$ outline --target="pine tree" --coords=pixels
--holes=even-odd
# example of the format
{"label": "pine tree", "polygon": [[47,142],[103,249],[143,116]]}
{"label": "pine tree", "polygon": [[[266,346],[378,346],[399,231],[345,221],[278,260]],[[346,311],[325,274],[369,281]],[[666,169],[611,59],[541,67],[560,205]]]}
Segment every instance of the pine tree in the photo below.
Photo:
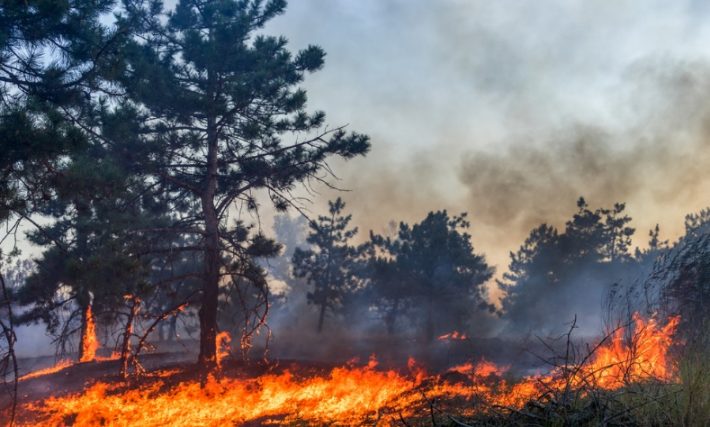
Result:
{"label": "pine tree", "polygon": [[563,232],[559,233],[553,227],[542,225],[534,229],[519,250],[511,254],[509,270],[498,283],[506,294],[502,302],[503,310],[511,331],[518,333],[534,330],[538,333],[555,331],[577,315],[580,322],[592,321],[584,316],[591,315],[593,304],[601,305],[605,296],[622,281],[626,280],[641,268],[640,257],[632,257],[629,250],[634,229],[628,226],[631,219],[625,212],[625,204],[616,202],[611,209],[603,208],[591,209],[583,197],[576,202],[578,210],[566,224]]}
{"label": "pine tree", "polygon": [[52,190],[48,187],[58,162],[66,155],[84,148],[86,135],[78,129],[74,122],[93,90],[99,88],[117,60],[119,47],[128,33],[119,27],[111,29],[100,22],[101,16],[111,11],[115,0],[74,0],[60,1],[27,0],[23,1],[3,1],[0,5],[0,141],[2,154],[0,158],[0,219],[12,216],[30,216],[33,205],[42,205],[52,197]]}
{"label": "pine tree", "polygon": [[307,294],[308,302],[318,307],[318,313],[317,332],[322,332],[325,317],[329,312],[336,313],[343,305],[345,301],[356,289],[360,281],[356,274],[358,259],[362,251],[349,243],[358,232],[357,228],[349,228],[352,215],[342,215],[346,204],[339,198],[334,201],[329,202],[329,216],[319,216],[317,221],[310,224],[310,233],[307,238],[307,242],[311,245],[313,249],[295,249],[293,259],[294,275],[298,278],[306,278],[308,284],[312,286],[312,291]]}
{"label": "pine tree", "polygon": [[307,93],[298,87],[307,73],[321,69],[325,52],[313,45],[294,55],[288,52],[285,38],[267,36],[260,33],[269,20],[285,11],[285,0],[218,0],[212,1],[180,0],[173,11],[166,11],[160,1],[126,0],[118,22],[139,22],[141,26],[133,43],[126,51],[127,65],[121,76],[126,95],[122,108],[143,125],[139,136],[150,151],[142,160],[142,167],[151,174],[170,198],[189,207],[173,232],[180,233],[187,228],[201,236],[199,245],[183,249],[203,252],[202,297],[200,311],[200,364],[206,368],[215,366],[218,300],[221,278],[227,275],[239,276],[241,265],[254,258],[275,255],[276,247],[259,233],[252,235],[247,232],[250,228],[231,225],[227,221],[229,211],[238,204],[254,211],[258,208],[254,193],[263,190],[278,209],[285,209],[295,202],[291,192],[299,182],[309,179],[324,180],[318,171],[329,170],[324,160],[331,155],[347,158],[366,153],[369,147],[368,137],[346,133],[342,128],[326,129],[322,112],[308,114],[305,110]]}
{"label": "pine tree", "polygon": [[387,322],[394,323],[396,319],[386,318],[397,315],[401,307],[414,306],[421,308],[420,316],[423,320],[422,333],[425,342],[431,342],[437,334],[450,332],[452,327],[462,331],[477,310],[491,312],[495,309],[486,299],[483,284],[493,276],[493,268],[486,263],[484,256],[475,253],[471,238],[467,231],[470,226],[465,214],[450,217],[446,211],[430,212],[421,223],[411,225],[401,222],[395,239],[373,239],[376,244],[386,251],[384,258],[395,262],[383,265],[385,276],[395,280],[391,282],[380,277],[372,283],[380,289],[374,293],[384,299],[390,311],[385,317]]}
{"label": "pine tree", "polygon": [[[54,222],[30,233],[30,241],[48,248],[36,262],[36,271],[18,291],[19,302],[33,307],[21,317],[23,322],[42,320],[46,323],[50,332],[61,335],[59,342],[63,342],[72,335],[76,318],[79,322],[80,342],[85,340],[89,313],[102,316],[107,323],[116,322],[119,309],[124,305],[124,295],[136,295],[146,290],[152,260],[143,254],[149,244],[145,230],[158,226],[165,218],[161,203],[145,195],[145,184],[142,179],[126,169],[117,153],[97,142],[93,142],[85,152],[73,156],[55,175],[52,187],[56,195],[49,204],[37,208],[37,213],[54,218]],[[61,325],[57,310],[70,309],[68,324]],[[82,350],[85,346],[79,345],[79,359],[83,358]]]}

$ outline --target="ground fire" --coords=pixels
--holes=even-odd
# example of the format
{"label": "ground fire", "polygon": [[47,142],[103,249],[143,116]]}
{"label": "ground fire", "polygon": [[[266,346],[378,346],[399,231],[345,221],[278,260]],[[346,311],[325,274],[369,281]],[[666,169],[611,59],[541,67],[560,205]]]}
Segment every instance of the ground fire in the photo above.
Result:
{"label": "ground fire", "polygon": [[[670,352],[679,318],[671,318],[662,325],[635,314],[633,325],[615,330],[579,365],[560,366],[549,372],[517,378],[506,377],[507,368],[483,361],[454,366],[441,374],[430,373],[412,358],[405,370],[379,369],[375,355],[363,367],[354,363],[330,369],[315,369],[293,364],[287,366],[271,365],[258,375],[249,374],[248,370],[215,372],[202,383],[183,369],[151,371],[137,383],[107,382],[101,381],[90,384],[81,393],[51,396],[41,402],[32,402],[21,406],[21,425],[120,425],[143,426],[174,425],[218,425],[247,423],[320,425],[324,424],[359,425],[376,422],[382,425],[393,425],[416,416],[434,402],[444,407],[452,402],[465,409],[457,416],[470,416],[491,411],[518,410],[530,402],[544,399],[545,395],[560,393],[563,389],[578,390],[585,383],[608,391],[651,380],[671,383],[676,380],[676,371]],[[24,376],[22,382],[66,368],[66,363],[52,369]]]}

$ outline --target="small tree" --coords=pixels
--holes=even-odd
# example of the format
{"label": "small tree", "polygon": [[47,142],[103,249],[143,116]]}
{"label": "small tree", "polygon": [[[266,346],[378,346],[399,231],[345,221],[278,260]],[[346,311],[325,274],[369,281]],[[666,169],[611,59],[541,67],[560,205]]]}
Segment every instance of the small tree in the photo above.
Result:
{"label": "small tree", "polygon": [[341,215],[346,204],[339,198],[334,201],[329,202],[329,216],[319,216],[317,221],[310,224],[311,231],[306,240],[314,249],[295,249],[293,257],[294,275],[298,278],[306,278],[308,284],[312,286],[312,291],[307,294],[308,302],[319,308],[317,328],[318,333],[322,331],[325,317],[328,312],[335,313],[343,304],[348,295],[357,288],[359,280],[356,274],[356,267],[361,251],[349,243],[358,232],[358,228],[348,228],[352,215]]}
{"label": "small tree", "polygon": [[[22,317],[25,322],[43,320],[51,332],[56,332],[61,323],[56,310],[71,306],[71,315],[59,333],[61,343],[74,333],[75,318],[79,318],[80,341],[85,341],[88,313],[103,314],[109,323],[117,319],[115,315],[124,302],[124,294],[135,294],[148,278],[151,259],[143,254],[148,243],[144,230],[154,227],[162,220],[161,204],[143,194],[145,189],[142,180],[123,168],[117,155],[98,144],[92,144],[86,152],[72,157],[70,162],[57,173],[52,187],[56,195],[53,201],[37,211],[56,219],[53,223],[28,234],[34,243],[48,248],[36,262],[37,268],[19,290],[19,301],[31,307]],[[79,345],[81,359],[84,346]]]}

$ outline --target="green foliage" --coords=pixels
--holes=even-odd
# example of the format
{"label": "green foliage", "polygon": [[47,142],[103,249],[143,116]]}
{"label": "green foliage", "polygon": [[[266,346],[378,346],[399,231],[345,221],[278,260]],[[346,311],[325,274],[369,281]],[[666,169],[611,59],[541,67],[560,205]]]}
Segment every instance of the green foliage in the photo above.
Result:
{"label": "green foliage", "polygon": [[125,35],[121,30],[111,31],[100,22],[101,15],[110,11],[114,4],[114,0],[62,1],[29,0],[29,1],[0,1],[0,138],[3,154],[0,158],[0,220],[14,213],[21,215],[30,214],[34,205],[43,203],[51,197],[50,183],[64,156],[85,147],[85,135],[75,127],[74,118],[83,108],[92,91],[98,89],[107,70],[118,61],[117,47]]}
{"label": "green foliage", "polygon": [[305,278],[312,289],[307,295],[308,302],[319,307],[319,314],[317,330],[322,331],[324,319],[327,313],[337,313],[357,289],[361,282],[357,274],[362,249],[349,244],[358,231],[358,228],[349,228],[352,215],[342,215],[346,204],[340,198],[329,202],[329,215],[318,217],[317,221],[310,223],[310,232],[306,240],[311,245],[311,249],[304,249],[296,248],[293,254],[293,271],[296,278]]}
{"label": "green foliage", "polygon": [[124,294],[143,295],[150,272],[151,258],[144,255],[151,242],[146,231],[164,224],[166,218],[156,207],[157,201],[142,196],[145,191],[144,183],[122,164],[112,151],[98,143],[93,143],[83,154],[73,156],[54,178],[53,187],[56,197],[38,211],[54,218],[54,222],[30,233],[29,237],[34,243],[48,248],[36,262],[36,271],[19,291],[19,302],[32,306],[21,320],[26,321],[43,320],[54,333],[59,325],[57,309],[72,301],[77,309],[93,302],[95,312],[103,315],[110,322],[114,321],[117,311],[123,304]]}
{"label": "green foliage", "polygon": [[[314,45],[294,55],[287,51],[285,38],[254,34],[272,17],[283,12],[285,1],[245,1],[222,0],[210,2],[180,1],[173,12],[166,13],[167,20],[162,22],[160,2],[129,1],[119,22],[131,19],[145,22],[138,39],[127,48],[127,65],[121,80],[127,91],[127,102],[122,108],[128,109],[143,126],[141,130],[144,145],[154,148],[144,166],[167,182],[170,190],[183,193],[189,197],[199,197],[206,177],[216,173],[215,205],[220,214],[236,199],[249,202],[248,190],[267,189],[277,207],[284,208],[288,197],[282,192],[321,169],[325,158],[332,154],[347,158],[365,153],[369,146],[367,136],[356,134],[348,134],[341,129],[327,131],[323,128],[325,116],[323,112],[306,113],[306,92],[298,86],[307,74],[322,67],[324,52]],[[209,146],[214,146],[217,168],[209,172],[210,162],[202,151]],[[289,136],[303,139],[299,142],[284,141]],[[318,133],[310,138],[307,133],[314,131]]]}
{"label": "green foliage", "polygon": [[465,214],[450,217],[446,211],[429,212],[422,222],[411,226],[401,222],[396,239],[373,236],[372,243],[375,249],[373,260],[373,298],[380,310],[385,312],[384,316],[390,330],[401,313],[416,306],[422,311],[424,337],[430,342],[437,334],[450,332],[454,329],[465,330],[472,311],[481,310],[493,312],[495,308],[486,301],[483,284],[492,277],[493,269],[487,265],[483,256],[475,253],[467,230],[470,226]]}

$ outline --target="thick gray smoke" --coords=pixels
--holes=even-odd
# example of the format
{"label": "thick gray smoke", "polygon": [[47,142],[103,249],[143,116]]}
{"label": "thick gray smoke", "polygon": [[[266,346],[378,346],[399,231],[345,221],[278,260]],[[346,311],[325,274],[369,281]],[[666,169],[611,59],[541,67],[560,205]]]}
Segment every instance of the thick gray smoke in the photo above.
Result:
{"label": "thick gray smoke", "polygon": [[[520,2],[389,0],[291,2],[287,13],[266,30],[285,34],[295,46],[320,43],[328,53],[325,69],[306,80],[311,107],[325,109],[331,122],[366,132],[373,136],[373,151],[367,158],[333,166],[341,178],[336,185],[353,191],[343,195],[361,229],[381,232],[390,220],[416,221],[434,208],[470,212],[475,244],[502,273],[508,264],[508,251],[517,247],[532,227],[544,221],[560,226],[574,211],[576,198],[584,194],[593,206],[625,201],[641,238],[634,243],[644,245],[646,231],[659,222],[667,239],[681,235],[683,215],[703,208],[709,198],[707,132],[708,54],[704,48],[710,39],[709,8],[696,1],[661,2],[638,0],[605,4],[581,1],[547,1],[543,4]],[[325,190],[314,196],[317,207],[336,194]]]}

